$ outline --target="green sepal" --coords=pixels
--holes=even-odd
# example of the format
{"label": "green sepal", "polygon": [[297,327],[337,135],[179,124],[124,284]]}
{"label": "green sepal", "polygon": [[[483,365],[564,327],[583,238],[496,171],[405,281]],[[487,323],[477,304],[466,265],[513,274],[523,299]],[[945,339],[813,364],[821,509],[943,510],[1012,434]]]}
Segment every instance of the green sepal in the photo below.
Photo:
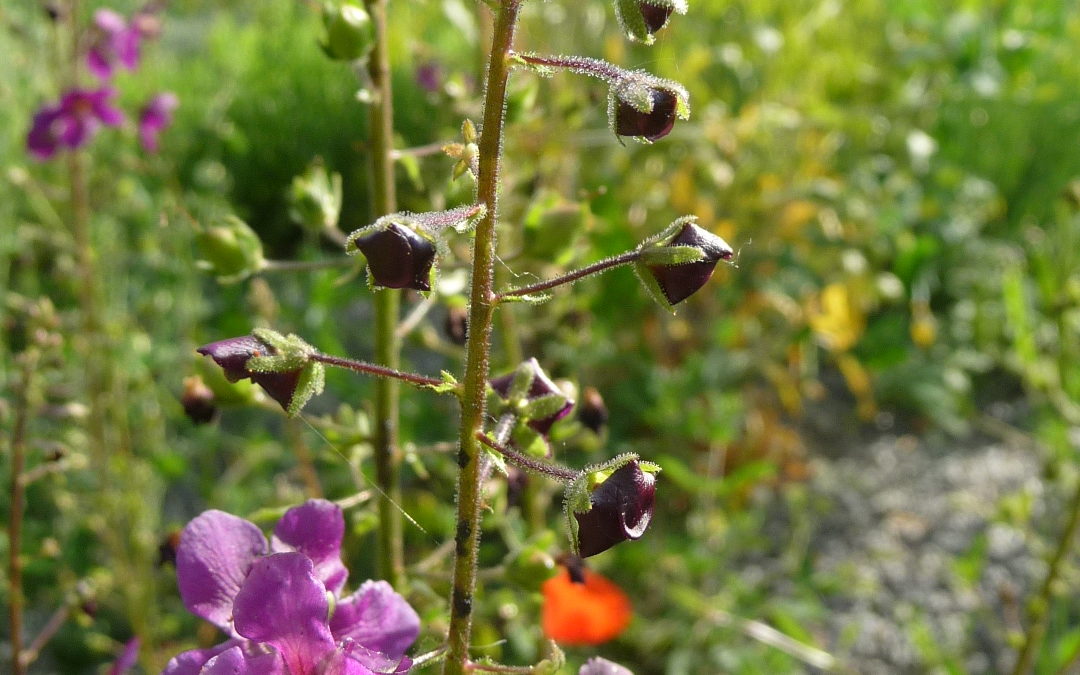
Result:
{"label": "green sepal", "polygon": [[531,399],[521,410],[520,415],[524,419],[541,420],[553,416],[562,410],[567,405],[567,397],[560,393],[554,393]]}
{"label": "green sepal", "polygon": [[528,396],[529,391],[536,376],[536,372],[533,365],[533,361],[523,361],[515,371],[507,396],[507,400],[514,405],[519,405],[519,402],[524,402]]}
{"label": "green sepal", "polygon": [[554,640],[548,640],[545,645],[543,652],[544,656],[543,660],[533,666],[533,675],[557,675],[563,672],[566,665],[566,658],[565,654]]}
{"label": "green sepal", "polygon": [[314,396],[322,393],[325,385],[325,368],[321,362],[311,361],[302,371],[287,411],[288,416],[293,417],[297,416],[309,400]]}
{"label": "green sepal", "polygon": [[303,174],[294,177],[289,191],[290,217],[306,229],[318,233],[335,227],[338,223],[342,201],[342,174],[327,171],[321,159],[316,159]]}
{"label": "green sepal", "polygon": [[527,425],[527,419],[521,418],[517,423],[511,435],[514,446],[525,455],[538,458],[547,458],[550,452],[550,446],[546,438],[541,434]]}
{"label": "green sepal", "polygon": [[655,6],[669,8],[676,14],[685,14],[687,10],[687,0],[616,0],[615,5],[617,19],[627,37],[633,41],[639,41],[648,46],[655,42],[655,37],[649,33],[640,6],[642,2]]}
{"label": "green sepal", "polygon": [[245,364],[246,369],[256,372],[288,372],[295,371],[308,365],[311,361],[311,356],[318,351],[294,333],[287,336],[267,328],[256,328],[251,332],[255,337],[273,349],[275,353],[261,356],[250,357]]}
{"label": "green sepal", "polygon": [[705,259],[705,254],[700,248],[687,245],[679,245],[675,246],[651,247],[642,251],[639,260],[642,264],[657,266],[683,265],[700,261]]}
{"label": "green sepal", "polygon": [[639,260],[634,263],[633,267],[635,274],[650,296],[655,301],[673,315],[677,312],[667,299],[659,285],[649,270],[649,266]]}
{"label": "green sepal", "polygon": [[524,303],[532,305],[538,305],[548,301],[554,296],[550,293],[543,292],[524,295],[514,295],[502,296],[498,299],[500,303]]}
{"label": "green sepal", "polygon": [[441,384],[421,385],[421,388],[430,390],[440,394],[444,394],[448,393],[457,394],[460,389],[459,383],[456,379],[450,372],[444,370],[440,373],[442,380]]}
{"label": "green sepal", "polygon": [[576,555],[580,553],[579,540],[579,526],[574,513],[587,513],[591,508],[590,491],[588,487],[588,474],[583,472],[566,486],[564,493],[563,511],[572,552]]}

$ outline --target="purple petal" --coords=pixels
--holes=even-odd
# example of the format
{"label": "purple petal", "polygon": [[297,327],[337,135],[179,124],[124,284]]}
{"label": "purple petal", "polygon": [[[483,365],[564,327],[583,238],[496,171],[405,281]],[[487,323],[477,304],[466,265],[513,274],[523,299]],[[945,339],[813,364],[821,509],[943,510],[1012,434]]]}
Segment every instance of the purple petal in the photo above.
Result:
{"label": "purple petal", "polygon": [[261,387],[284,408],[287,409],[297,388],[302,370],[283,372],[258,373],[246,369],[247,360],[254,356],[274,353],[271,348],[251,335],[218,341],[201,347],[196,351],[201,354],[209,356],[222,368],[227,379],[232,382],[245,378],[249,378]]}
{"label": "purple petal", "polygon": [[119,109],[112,106],[111,101],[116,97],[116,90],[106,87],[89,94],[89,99],[91,103],[94,116],[104,124],[108,126],[118,126],[122,124],[124,120],[124,115]]}
{"label": "purple petal", "polygon": [[245,645],[246,641],[232,639],[206,649],[197,649],[184,652],[172,658],[166,666],[161,675],[198,675],[205,664],[215,656],[235,647]]}
{"label": "purple petal", "polygon": [[123,32],[127,27],[127,23],[121,15],[114,11],[106,8],[102,8],[97,10],[94,14],[93,19],[94,26],[107,35],[114,35]]}
{"label": "purple petal", "polygon": [[48,106],[42,108],[35,114],[31,128],[27,136],[27,149],[33,157],[39,160],[46,160],[54,156],[58,148],[58,140],[56,130],[56,125],[60,112],[56,107]]}
{"label": "purple petal", "polygon": [[288,552],[269,555],[256,561],[234,602],[234,624],[239,634],[252,640],[270,644],[279,651],[292,675],[308,675],[314,673],[316,664],[329,652],[334,649],[334,642],[327,624],[328,602],[324,585],[313,575],[314,570],[311,560],[301,553]]}
{"label": "purple petal", "polygon": [[200,672],[200,675],[290,675],[279,653],[275,652],[252,654],[246,654],[238,645],[208,660]]}
{"label": "purple petal", "polygon": [[344,534],[345,524],[341,508],[334,503],[324,500],[310,500],[303,505],[289,509],[276,526],[271,541],[271,550],[275,552],[297,551],[309,557],[314,564],[315,574],[335,596],[339,595],[349,574],[340,558],[341,543]]}
{"label": "purple petal", "polygon": [[109,671],[110,675],[122,675],[134,667],[137,661],[140,644],[140,639],[136,636],[130,639],[126,644],[122,652],[113,664]]}
{"label": "purple petal", "polygon": [[634,675],[630,670],[618,664],[599,657],[594,657],[585,663],[579,670],[578,675]]}
{"label": "purple petal", "polygon": [[103,80],[111,77],[113,70],[109,53],[107,49],[104,45],[92,45],[87,53],[86,62],[91,73]]}
{"label": "purple petal", "polygon": [[261,531],[253,524],[243,519],[221,511],[213,510],[203,513],[191,521],[183,530],[177,555],[177,574],[180,593],[186,607],[193,613],[211,622],[232,634],[231,622],[234,600],[255,560],[268,552],[267,542]]}
{"label": "purple petal", "polygon": [[383,654],[366,648],[351,640],[343,640],[334,651],[327,655],[319,666],[318,675],[403,675],[408,673],[412,666],[412,661],[408,658],[390,658]]}
{"label": "purple petal", "polygon": [[176,95],[169,92],[164,92],[156,95],[141,109],[138,124],[138,131],[141,144],[145,150],[152,152],[157,150],[159,133],[171,124],[173,111],[178,107],[179,101]]}
{"label": "purple petal", "polygon": [[381,653],[392,659],[400,659],[419,635],[420,619],[414,609],[386,581],[367,581],[351,596],[339,602],[331,619],[330,627],[336,639],[353,639],[359,645]]}

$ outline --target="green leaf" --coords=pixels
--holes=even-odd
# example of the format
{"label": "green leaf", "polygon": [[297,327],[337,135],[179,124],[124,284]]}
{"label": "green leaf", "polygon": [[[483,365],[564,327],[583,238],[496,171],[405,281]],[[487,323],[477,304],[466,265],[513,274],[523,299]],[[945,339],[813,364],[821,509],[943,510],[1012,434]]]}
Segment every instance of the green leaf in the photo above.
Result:
{"label": "green leaf", "polygon": [[662,266],[687,264],[700,261],[706,257],[703,251],[698,247],[685,245],[665,246],[646,249],[641,252],[640,262],[645,265]]}
{"label": "green leaf", "polygon": [[450,372],[444,370],[440,373],[442,380],[441,384],[425,385],[421,387],[443,395],[447,393],[456,394],[459,392],[460,387],[459,383],[456,379]]}

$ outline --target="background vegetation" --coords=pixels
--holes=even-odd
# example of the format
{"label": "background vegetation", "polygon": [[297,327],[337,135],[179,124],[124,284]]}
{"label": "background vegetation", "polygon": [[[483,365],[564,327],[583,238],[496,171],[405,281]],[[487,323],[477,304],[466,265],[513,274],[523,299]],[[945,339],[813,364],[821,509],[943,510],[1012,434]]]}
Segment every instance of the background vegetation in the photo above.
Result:
{"label": "background vegetation", "polygon": [[[575,466],[627,449],[662,464],[656,521],[645,538],[598,559],[595,565],[632,595],[638,620],[614,644],[569,652],[574,663],[599,652],[642,673],[799,672],[812,666],[761,636],[762,624],[830,654],[841,671],[962,672],[1009,669],[1030,619],[1027,612],[1066,525],[1080,430],[1080,11],[1062,0],[878,1],[795,0],[695,1],[648,49],[624,42],[608,2],[554,2],[527,3],[517,48],[600,57],[678,80],[691,92],[695,115],[660,144],[621,147],[607,127],[604,87],[565,73],[543,81],[525,72],[512,77],[501,249],[506,280],[529,280],[626,250],[686,212],[737,247],[740,257],[671,317],[648,299],[625,269],[584,282],[545,305],[511,308],[495,344],[496,372],[535,354],[550,374],[602,392],[611,422],[599,436],[576,424],[561,430],[557,456]],[[317,156],[344,178],[343,231],[370,223],[365,155],[366,113],[352,71],[322,55],[318,13],[304,3],[175,0],[164,13],[164,31],[137,72],[118,76],[119,99],[131,109],[160,89],[174,91],[182,103],[157,155],[143,153],[130,130],[104,130],[87,151],[98,339],[87,338],[79,243],[71,230],[66,161],[32,162],[24,148],[34,109],[61,91],[67,43],[37,1],[0,6],[0,355],[5,477],[22,397],[29,396],[27,514],[23,538],[27,631],[32,638],[60,607],[68,618],[34,665],[38,672],[96,672],[133,633],[143,638],[142,667],[151,673],[191,641],[197,626],[178,601],[172,567],[157,563],[159,543],[204,507],[251,515],[320,493],[336,499],[369,489],[367,381],[333,372],[305,422],[289,422],[269,405],[223,405],[220,422],[199,427],[185,418],[179,400],[185,375],[214,376],[193,348],[264,324],[298,334],[329,353],[370,356],[370,292],[351,266],[300,274],[268,273],[226,285],[199,268],[196,229],[229,213],[250,222],[274,260],[325,260],[341,254],[289,217],[288,186]],[[943,597],[968,597],[961,623],[946,630],[918,597],[884,623],[896,646],[868,656],[866,626],[837,619],[885,590],[896,553],[852,552],[848,564],[824,565],[840,502],[869,496],[821,487],[841,459],[877,471],[868,449],[880,445],[925,451],[933,465],[999,444],[1026,457],[1030,478],[1009,483],[976,509],[981,520],[950,543],[905,540],[905,550],[928,545],[945,562]],[[470,0],[391,2],[397,146],[456,141],[463,117],[478,117],[484,7]],[[409,393],[403,399],[408,561],[413,567],[410,597],[425,620],[420,649],[435,648],[445,627],[446,561],[435,558],[453,528],[453,406],[438,397]],[[536,655],[539,595],[513,573],[509,567],[486,581],[475,641],[503,660],[525,663]],[[456,368],[462,355],[442,329],[446,314],[464,301],[465,276],[449,267],[436,303],[406,342],[405,360],[420,373]],[[436,154],[399,163],[400,206],[419,212],[471,201],[469,180],[450,181],[452,159]],[[1048,635],[1035,660],[1039,673],[1066,668],[1080,655],[1080,616],[1074,602],[1050,602]],[[524,524],[500,485],[494,491],[483,560],[494,567],[523,545]],[[351,510],[346,557],[355,580],[374,574],[373,501]],[[43,326],[61,339],[42,348],[28,389],[19,361]],[[995,535],[1018,541],[1010,556],[1027,562],[996,575]],[[1054,589],[1071,598],[1080,584],[1074,557],[1068,554]],[[892,520],[857,500],[849,512],[877,514],[865,526],[887,537]],[[108,452],[91,451],[94,424],[103,425]],[[562,542],[555,494],[548,522]],[[920,500],[916,479],[897,486]],[[90,382],[105,406],[89,402]]]}

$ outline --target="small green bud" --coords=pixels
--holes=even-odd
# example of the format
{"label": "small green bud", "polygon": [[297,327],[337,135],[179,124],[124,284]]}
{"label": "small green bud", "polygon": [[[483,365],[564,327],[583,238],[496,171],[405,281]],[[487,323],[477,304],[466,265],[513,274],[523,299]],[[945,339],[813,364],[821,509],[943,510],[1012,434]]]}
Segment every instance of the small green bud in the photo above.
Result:
{"label": "small green bud", "polygon": [[227,216],[218,222],[198,232],[196,236],[196,243],[203,257],[202,264],[210,270],[223,281],[237,281],[261,270],[265,265],[261,241],[256,233],[242,220],[234,216]]}
{"label": "small green bud", "polygon": [[333,60],[352,61],[365,58],[374,46],[376,36],[373,22],[362,6],[349,2],[345,2],[339,5],[328,4],[324,7],[323,16],[325,33],[322,45],[325,53]]}
{"label": "small green bud", "polygon": [[317,159],[303,174],[295,177],[292,183],[289,195],[290,207],[290,216],[297,222],[310,231],[317,233],[336,227],[339,219],[342,201],[342,178],[340,174],[328,172],[322,162]]}

